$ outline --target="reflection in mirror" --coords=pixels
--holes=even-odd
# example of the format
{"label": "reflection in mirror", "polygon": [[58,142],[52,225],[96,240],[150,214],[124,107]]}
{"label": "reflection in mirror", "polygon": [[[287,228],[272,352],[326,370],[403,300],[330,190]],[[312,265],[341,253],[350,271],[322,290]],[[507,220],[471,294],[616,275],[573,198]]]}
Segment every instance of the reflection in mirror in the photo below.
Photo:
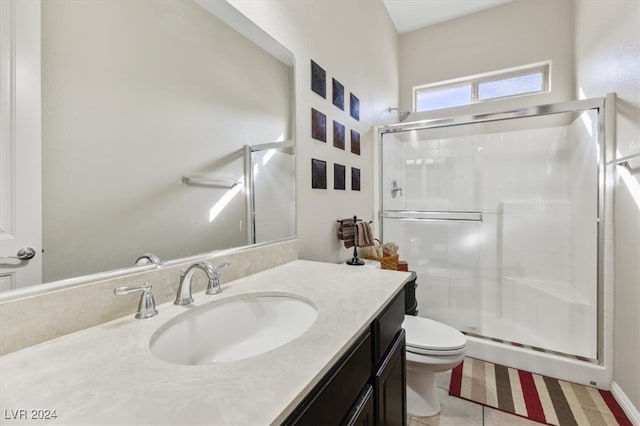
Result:
{"label": "reflection in mirror", "polygon": [[[252,243],[247,205],[244,146],[293,139],[293,60],[290,53],[286,64],[261,48],[192,0],[128,2],[113,0],[94,2],[52,0],[41,2],[42,114],[42,283],[133,266],[137,258],[151,252],[163,261]],[[266,189],[288,212],[274,223],[285,223],[286,231],[276,233],[278,238],[294,236],[294,202],[288,186],[279,183],[294,184],[293,151],[282,150],[259,166],[265,184],[256,182],[254,194],[258,200]],[[258,232],[257,242],[277,236]],[[220,0],[216,7],[222,6],[241,16],[233,7]],[[195,176],[206,179],[204,184],[182,178]],[[40,283],[16,282],[17,288]],[[287,187],[287,195],[277,195],[279,189]]]}
{"label": "reflection in mirror", "polygon": [[253,243],[261,243],[286,238],[295,234],[295,180],[290,177],[295,174],[294,142],[275,143],[247,146],[245,153],[250,159],[250,163],[245,166],[249,171],[249,186],[247,190],[249,205],[246,210],[252,214],[247,219],[249,225],[249,241]]}

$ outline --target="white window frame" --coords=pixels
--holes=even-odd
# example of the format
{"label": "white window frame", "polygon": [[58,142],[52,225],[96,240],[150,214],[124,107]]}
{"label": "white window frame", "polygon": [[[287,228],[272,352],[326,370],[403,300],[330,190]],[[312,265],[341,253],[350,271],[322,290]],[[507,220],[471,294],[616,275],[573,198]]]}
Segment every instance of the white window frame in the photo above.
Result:
{"label": "white window frame", "polygon": [[[417,86],[412,87],[413,97],[413,112],[425,112],[448,108],[453,108],[480,103],[490,102],[496,100],[546,93],[551,92],[551,60],[537,63],[481,74]],[[525,75],[537,73],[542,72],[542,90],[503,96],[483,100],[479,99],[479,85],[483,83],[502,80]],[[419,93],[426,92],[433,90],[440,90],[455,87],[468,85],[471,84],[471,98],[468,104],[459,105],[451,107],[445,107],[421,111],[417,111],[417,97]]]}

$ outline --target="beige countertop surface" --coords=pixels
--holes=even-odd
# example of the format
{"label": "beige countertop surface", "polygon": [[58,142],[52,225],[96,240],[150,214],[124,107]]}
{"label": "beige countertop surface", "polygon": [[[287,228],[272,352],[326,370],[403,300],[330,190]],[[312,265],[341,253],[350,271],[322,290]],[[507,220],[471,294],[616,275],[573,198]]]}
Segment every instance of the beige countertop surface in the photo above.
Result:
{"label": "beige countertop surface", "polygon": [[[10,425],[38,424],[85,425],[197,425],[264,425],[281,423],[402,287],[409,273],[298,260],[222,285],[223,293],[213,296],[197,292],[194,304],[188,307],[165,304],[158,306],[159,315],[139,321],[131,315],[0,357],[0,423]],[[227,363],[190,366],[171,364],[156,358],[149,350],[150,337],[163,324],[180,314],[203,305],[260,293],[278,295],[289,294],[310,302],[317,310],[317,320],[304,334],[283,346],[254,357]],[[56,419],[47,421],[36,418],[42,413],[34,410],[55,410]],[[212,324],[211,327],[225,327],[225,324]]]}

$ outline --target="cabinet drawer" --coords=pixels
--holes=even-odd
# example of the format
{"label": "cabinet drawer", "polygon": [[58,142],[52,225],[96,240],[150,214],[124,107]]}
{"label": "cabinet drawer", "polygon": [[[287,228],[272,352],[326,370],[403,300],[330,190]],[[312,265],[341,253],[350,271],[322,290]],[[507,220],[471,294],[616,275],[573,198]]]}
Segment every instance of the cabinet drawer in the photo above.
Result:
{"label": "cabinet drawer", "polygon": [[347,353],[311,392],[299,407],[283,424],[320,425],[338,425],[347,415],[358,398],[365,385],[370,380],[371,370],[371,352],[372,342],[371,333],[367,331],[352,347]]}
{"label": "cabinet drawer", "polygon": [[405,311],[405,298],[403,289],[397,294],[395,298],[381,314],[376,319],[372,324],[372,331],[374,335],[374,341],[373,356],[374,366],[378,365],[382,359],[401,328],[404,319]]}

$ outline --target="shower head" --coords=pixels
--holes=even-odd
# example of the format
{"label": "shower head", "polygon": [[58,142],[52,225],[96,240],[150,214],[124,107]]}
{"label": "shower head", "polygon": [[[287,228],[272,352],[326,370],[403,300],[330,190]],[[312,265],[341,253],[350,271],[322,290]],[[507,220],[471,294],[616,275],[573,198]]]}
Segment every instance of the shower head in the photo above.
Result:
{"label": "shower head", "polygon": [[409,116],[411,112],[409,111],[402,111],[398,108],[394,107],[388,107],[387,111],[390,113],[395,110],[396,111],[398,111],[399,115],[399,121],[403,121]]}
{"label": "shower head", "polygon": [[401,111],[403,112],[399,112],[399,121],[403,121],[409,116],[411,112],[409,111]]}

